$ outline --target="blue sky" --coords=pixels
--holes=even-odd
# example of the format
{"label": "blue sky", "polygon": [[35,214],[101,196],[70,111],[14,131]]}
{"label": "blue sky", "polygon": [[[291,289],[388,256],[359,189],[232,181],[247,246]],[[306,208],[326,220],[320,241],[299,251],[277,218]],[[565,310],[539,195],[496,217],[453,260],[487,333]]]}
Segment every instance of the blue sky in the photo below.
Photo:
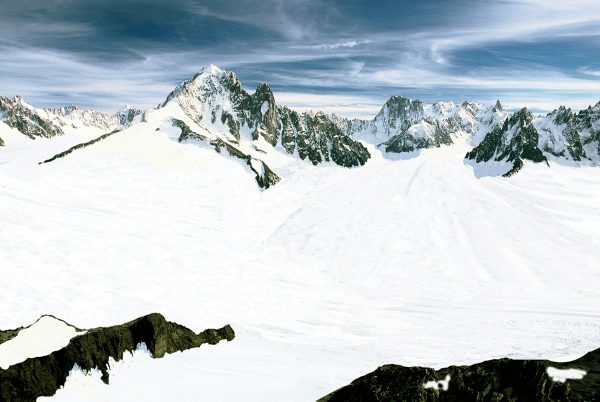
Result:
{"label": "blue sky", "polygon": [[272,86],[278,102],[302,109],[309,108],[365,117],[373,115],[391,95],[402,95],[430,102],[440,100],[492,102],[499,98],[509,108],[528,106],[537,111],[548,111],[563,103],[577,109],[600,101],[600,0],[558,0],[444,1],[288,0],[234,1],[160,0],[0,0],[0,94],[6,96],[20,95],[36,106],[59,106],[71,103],[113,112],[127,104],[144,107],[160,103],[173,87],[210,63],[235,71],[249,91],[262,81]]}

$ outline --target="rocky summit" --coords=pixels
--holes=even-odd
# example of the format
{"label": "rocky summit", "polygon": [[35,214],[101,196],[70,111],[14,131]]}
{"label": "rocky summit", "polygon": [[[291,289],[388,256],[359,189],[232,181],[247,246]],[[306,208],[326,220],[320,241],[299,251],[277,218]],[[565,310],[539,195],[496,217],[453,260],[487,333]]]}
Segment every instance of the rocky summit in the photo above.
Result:
{"label": "rocky summit", "polygon": [[178,103],[188,117],[201,127],[213,133],[222,133],[221,139],[234,145],[244,140],[267,143],[274,147],[280,145],[288,154],[297,154],[300,159],[309,161],[315,165],[330,161],[342,166],[350,167],[363,165],[370,157],[369,153],[363,145],[344,134],[341,130],[327,115],[320,113],[313,115],[306,113],[299,113],[286,107],[277,106],[272,90],[265,84],[259,85],[253,94],[246,93],[235,73],[212,66],[205,68],[190,80],[183,83],[172,92],[161,106],[165,108],[172,102]]}

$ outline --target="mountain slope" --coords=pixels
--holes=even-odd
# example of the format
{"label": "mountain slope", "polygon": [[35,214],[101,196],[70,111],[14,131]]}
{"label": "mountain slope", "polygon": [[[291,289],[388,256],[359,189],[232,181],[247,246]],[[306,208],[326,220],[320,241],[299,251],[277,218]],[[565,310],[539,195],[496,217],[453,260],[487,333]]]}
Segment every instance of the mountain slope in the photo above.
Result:
{"label": "mountain slope", "polygon": [[533,124],[533,116],[525,107],[505,121],[502,127],[497,127],[488,134],[486,136],[482,142],[466,155],[467,159],[475,160],[477,162],[486,162],[491,160],[498,161],[504,161],[512,164],[512,168],[503,174],[506,178],[518,172],[523,166],[523,159],[539,162],[547,161],[547,159],[539,148],[539,135]]}
{"label": "mountain slope", "polygon": [[0,121],[12,128],[16,129],[23,134],[32,139],[40,137],[48,138],[64,134],[63,130],[44,117],[39,111],[27,103],[21,97],[8,98],[0,96]]}
{"label": "mountain slope", "polygon": [[202,70],[190,80],[183,83],[172,92],[160,107],[165,108],[174,103],[178,104],[187,116],[196,124],[220,139],[233,145],[244,143],[251,148],[262,143],[275,147],[279,146],[289,154],[294,154],[303,160],[307,159],[315,165],[324,162],[331,161],[341,166],[350,167],[363,165],[369,159],[369,153],[363,145],[345,135],[329,117],[322,113],[315,114],[299,113],[288,108],[277,106],[272,92],[268,85],[264,84],[259,85],[254,93],[250,94],[243,89],[240,81],[234,73],[211,66]]}
{"label": "mountain slope", "polygon": [[563,163],[600,163],[600,103],[576,113],[564,106],[545,116],[534,116],[525,109],[512,115],[504,110],[498,100],[494,106],[466,101],[459,105],[452,102],[425,103],[400,96],[392,96],[372,120],[348,119],[322,113],[301,113],[284,106],[277,105],[274,94],[267,84],[260,84],[253,93],[246,92],[235,73],[210,65],[174,89],[158,107],[144,111],[128,108],[113,115],[71,106],[55,109],[36,109],[19,98],[0,98],[0,119],[6,127],[1,131],[0,146],[4,145],[7,136],[12,135],[9,129],[17,130],[30,138],[48,137],[82,131],[91,135],[79,144],[89,146],[94,138],[141,123],[149,123],[150,132],[160,131],[179,143],[191,143],[211,147],[218,152],[225,149],[227,155],[243,160],[262,188],[267,188],[278,182],[281,178],[276,172],[294,158],[316,165],[329,162],[344,167],[357,167],[365,164],[372,156],[364,143],[373,145],[387,153],[400,153],[451,145],[466,138],[475,148],[466,155],[467,164],[473,164],[477,175],[486,174],[511,176],[522,168],[523,160],[542,161],[549,159]]}
{"label": "mountain slope", "polygon": [[483,140],[471,151],[466,155],[466,159],[478,164],[489,164],[500,163],[498,173],[508,177],[518,172],[523,166],[523,160],[530,160],[534,162],[542,162],[551,159],[560,162],[567,162],[595,164],[599,162],[600,132],[600,103],[576,113],[563,106],[544,116],[535,117],[525,108],[514,114],[506,121],[502,127],[497,127],[488,133]]}
{"label": "mountain slope", "polygon": [[415,151],[415,150],[453,144],[455,138],[465,134],[477,141],[482,131],[487,132],[505,119],[507,114],[498,101],[493,107],[485,106],[481,104],[465,102],[460,105],[456,105],[452,102],[439,102],[429,105],[417,100],[413,100],[399,96],[393,96],[384,105],[378,114],[371,121],[336,118],[336,124],[347,134],[355,138],[359,138],[382,148],[387,152],[399,153]]}

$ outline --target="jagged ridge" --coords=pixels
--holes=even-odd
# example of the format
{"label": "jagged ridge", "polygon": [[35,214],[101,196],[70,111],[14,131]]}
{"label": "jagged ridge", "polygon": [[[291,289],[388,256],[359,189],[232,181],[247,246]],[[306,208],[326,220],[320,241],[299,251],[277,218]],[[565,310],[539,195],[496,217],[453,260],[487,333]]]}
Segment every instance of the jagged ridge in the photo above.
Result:
{"label": "jagged ridge", "polygon": [[20,97],[8,98],[0,96],[0,121],[2,121],[10,127],[17,129],[18,131],[32,139],[39,137],[47,138],[65,134],[62,129],[40,115],[39,111],[26,103]]}
{"label": "jagged ridge", "polygon": [[231,341],[235,336],[233,329],[228,325],[218,330],[208,329],[197,334],[185,327],[175,323],[166,321],[162,315],[153,313],[121,325],[92,329],[71,339],[67,346],[46,356],[26,359],[23,363],[14,364],[5,370],[0,369],[0,400],[17,402],[24,401],[34,401],[41,396],[52,396],[64,384],[71,369],[76,365],[85,370],[99,369],[102,373],[102,380],[108,384],[109,380],[109,359],[121,360],[125,352],[132,352],[143,342],[154,358],[160,358],[167,354],[198,347],[206,343],[214,345],[224,339]]}
{"label": "jagged ridge", "polygon": [[307,159],[316,165],[322,162],[331,161],[341,166],[350,167],[363,165],[371,157],[364,146],[345,135],[340,129],[327,115],[320,113],[313,115],[306,113],[299,113],[288,108],[277,106],[272,92],[268,85],[260,84],[252,95],[245,91],[234,72],[220,70],[213,65],[196,74],[193,79],[178,86],[166,99],[160,107],[165,107],[171,102],[177,102],[189,118],[202,127],[215,134],[224,133],[223,140],[235,145],[243,139],[254,141],[263,140],[272,146],[280,144],[286,152],[292,154],[296,153],[302,159]]}
{"label": "jagged ridge", "polygon": [[494,130],[487,134],[482,142],[466,155],[467,159],[475,160],[477,162],[486,162],[490,160],[512,162],[512,168],[502,176],[508,177],[516,173],[523,167],[523,159],[530,160],[534,162],[547,162],[547,159],[539,147],[539,135],[533,124],[533,116],[525,107],[506,120],[502,127],[496,127]]}

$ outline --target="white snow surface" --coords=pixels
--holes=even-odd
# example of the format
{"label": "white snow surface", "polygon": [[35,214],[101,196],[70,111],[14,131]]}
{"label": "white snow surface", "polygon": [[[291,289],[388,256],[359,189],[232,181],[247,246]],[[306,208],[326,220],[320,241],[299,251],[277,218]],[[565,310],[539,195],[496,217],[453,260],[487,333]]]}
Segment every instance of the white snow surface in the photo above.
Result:
{"label": "white snow surface", "polygon": [[78,332],[75,328],[60,320],[50,316],[43,316],[30,326],[22,329],[15,337],[1,344],[0,345],[0,368],[5,369],[13,365],[24,361],[28,358],[43,356],[47,355],[68,345],[69,341],[74,337],[85,332]]}
{"label": "white snow surface", "polygon": [[[114,364],[115,380],[107,387],[92,376],[72,376],[60,393],[61,400],[131,400],[140,387],[149,389],[147,400],[165,400],[177,393],[177,400],[315,400],[386,363],[440,367],[501,357],[542,358],[581,354],[597,348],[600,338],[600,169],[588,166],[575,168],[550,162],[551,167],[530,163],[514,178],[478,177],[462,158],[471,147],[463,141],[450,146],[424,150],[410,157],[389,159],[367,143],[373,157],[362,168],[346,169],[329,163],[314,167],[265,144],[261,158],[281,176],[283,181],[266,191],[259,190],[247,166],[208,147],[174,142],[178,134],[157,111],[146,116],[149,120],[44,166],[36,163],[92,136],[92,132],[45,140],[12,141],[0,154],[0,328],[16,328],[48,312],[84,329],[118,324],[154,311],[197,331],[232,324],[236,339],[152,360],[136,353],[125,371],[127,362]],[[89,381],[105,391],[88,396],[78,382]],[[168,104],[163,113],[178,112]]]}
{"label": "white snow surface", "polygon": [[559,369],[552,367],[547,367],[547,374],[554,380],[552,381],[564,383],[566,380],[571,379],[579,380],[583,378],[587,374],[584,370],[576,369]]}
{"label": "white snow surface", "polygon": [[449,383],[451,378],[449,374],[445,376],[444,380],[434,381],[429,381],[427,382],[422,386],[426,389],[431,389],[447,391],[449,387]]}

